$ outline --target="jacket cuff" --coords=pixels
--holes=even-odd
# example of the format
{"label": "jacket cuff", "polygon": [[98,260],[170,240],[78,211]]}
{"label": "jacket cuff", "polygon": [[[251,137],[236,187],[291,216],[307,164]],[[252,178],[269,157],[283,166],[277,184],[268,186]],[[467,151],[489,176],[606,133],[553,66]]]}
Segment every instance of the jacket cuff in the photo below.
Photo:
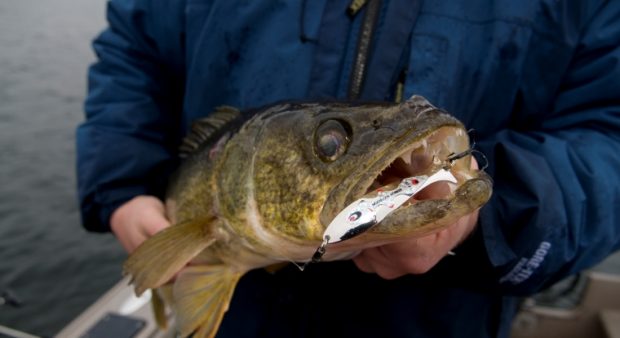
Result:
{"label": "jacket cuff", "polygon": [[144,195],[149,194],[145,187],[136,186],[132,187],[125,187],[94,194],[86,198],[82,201],[81,212],[82,223],[86,230],[94,232],[111,232],[110,222],[110,218],[113,212],[124,203],[139,195]]}

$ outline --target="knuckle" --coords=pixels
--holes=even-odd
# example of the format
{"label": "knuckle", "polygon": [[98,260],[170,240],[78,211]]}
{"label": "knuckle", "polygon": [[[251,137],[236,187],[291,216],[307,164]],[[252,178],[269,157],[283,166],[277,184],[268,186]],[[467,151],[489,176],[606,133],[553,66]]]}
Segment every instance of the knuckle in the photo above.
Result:
{"label": "knuckle", "polygon": [[420,274],[424,274],[431,270],[431,268],[436,264],[426,259],[422,259],[420,260],[416,260],[412,261],[407,264],[407,269],[409,273],[418,275]]}

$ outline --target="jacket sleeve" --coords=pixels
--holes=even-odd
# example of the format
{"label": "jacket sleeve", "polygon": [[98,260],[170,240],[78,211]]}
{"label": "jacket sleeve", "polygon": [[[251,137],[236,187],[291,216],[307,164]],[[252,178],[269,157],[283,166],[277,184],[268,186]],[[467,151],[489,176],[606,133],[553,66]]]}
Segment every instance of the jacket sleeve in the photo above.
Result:
{"label": "jacket sleeve", "polygon": [[481,211],[479,228],[459,249],[455,258],[444,258],[442,271],[453,271],[455,279],[463,280],[465,275],[474,286],[487,290],[493,288],[505,294],[528,295],[565,277],[595,265],[620,247],[620,3],[610,1],[600,8],[580,33],[580,39],[555,101],[552,112],[532,130],[503,130],[479,143],[481,151],[486,154],[491,165],[489,170],[494,180],[494,196]]}
{"label": "jacket sleeve", "polygon": [[152,1],[138,0],[129,1],[113,0],[108,4],[107,17],[110,26],[93,43],[98,60],[88,71],[89,88],[85,105],[86,119],[77,129],[77,159],[78,191],[83,225],[90,231],[109,231],[109,216],[117,206],[139,194],[162,195],[165,179],[175,165],[174,150],[177,146],[182,94],[182,51],[183,1],[156,0]]}

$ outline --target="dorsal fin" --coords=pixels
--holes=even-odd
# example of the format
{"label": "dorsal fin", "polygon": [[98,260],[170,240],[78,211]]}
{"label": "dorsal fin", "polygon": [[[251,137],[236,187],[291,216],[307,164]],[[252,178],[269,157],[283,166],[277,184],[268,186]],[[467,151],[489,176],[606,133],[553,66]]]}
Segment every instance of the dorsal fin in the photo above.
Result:
{"label": "dorsal fin", "polygon": [[179,156],[183,159],[200,148],[200,146],[212,140],[220,134],[219,132],[226,128],[231,123],[241,116],[240,110],[230,106],[219,106],[213,113],[208,116],[197,120],[193,122],[189,133],[184,139],[179,149],[180,153]]}

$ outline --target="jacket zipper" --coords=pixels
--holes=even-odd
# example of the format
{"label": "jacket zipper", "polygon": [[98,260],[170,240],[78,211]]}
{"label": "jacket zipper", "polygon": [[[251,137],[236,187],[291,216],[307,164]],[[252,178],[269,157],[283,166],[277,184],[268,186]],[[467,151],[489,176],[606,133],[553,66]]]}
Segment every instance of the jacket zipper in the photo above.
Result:
{"label": "jacket zipper", "polygon": [[408,70],[405,66],[401,71],[398,77],[398,80],[396,84],[394,96],[394,102],[397,103],[401,103],[403,100],[405,82],[406,80]]}
{"label": "jacket zipper", "polygon": [[353,0],[350,4],[347,9],[347,13],[350,17],[354,17],[366,4],[368,0]]}
{"label": "jacket zipper", "polygon": [[368,0],[363,3],[367,7],[360,31],[352,71],[349,84],[348,97],[349,99],[354,100],[358,99],[361,93],[367,71],[367,66],[370,54],[370,49],[375,29],[381,6],[381,0]]}

